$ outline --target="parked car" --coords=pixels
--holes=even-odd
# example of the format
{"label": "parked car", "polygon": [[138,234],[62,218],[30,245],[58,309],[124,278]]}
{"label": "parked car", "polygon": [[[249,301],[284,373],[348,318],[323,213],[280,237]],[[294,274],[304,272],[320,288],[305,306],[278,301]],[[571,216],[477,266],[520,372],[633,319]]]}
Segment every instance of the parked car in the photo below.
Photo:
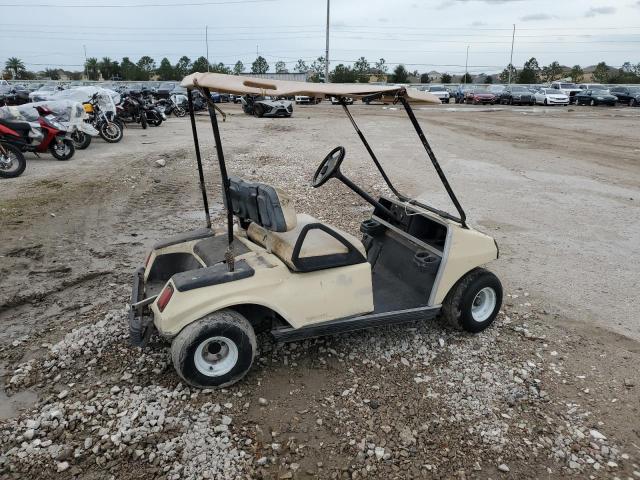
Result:
{"label": "parked car", "polygon": [[509,85],[511,86],[506,86],[499,98],[499,104],[518,105],[535,105],[535,100],[533,95],[526,87],[514,85]]}
{"label": "parked car", "polygon": [[459,85],[454,94],[454,100],[456,104],[460,103],[464,103],[465,98],[465,94],[469,91],[473,91],[475,88],[475,86],[469,85]]}
{"label": "parked car", "polygon": [[562,105],[566,106],[569,105],[569,97],[565,94],[556,89],[550,88],[541,88],[534,96],[536,104],[551,105]]}
{"label": "parked car", "polygon": [[584,90],[581,90],[575,83],[558,81],[555,81],[551,83],[550,87],[559,91],[567,95],[569,98],[570,103],[575,103],[575,96]]}
{"label": "parked car", "polygon": [[465,95],[465,103],[470,104],[495,104],[497,100],[496,95],[490,92],[484,88],[478,88],[468,92]]}
{"label": "parked car", "polygon": [[298,104],[311,104],[315,103],[312,98],[313,97],[307,96],[299,95],[294,97],[295,103]]}
{"label": "parked car", "polygon": [[287,100],[275,100],[268,96],[257,96],[247,95],[242,98],[242,106],[245,113],[254,115],[257,117],[291,117],[293,110],[292,102]]}
{"label": "parked car", "polygon": [[426,91],[433,94],[440,99],[441,103],[450,103],[450,94],[448,90],[442,85],[433,85],[420,89]]}
{"label": "parked car", "polygon": [[611,94],[617,97],[618,102],[632,106],[640,106],[640,86],[633,86],[629,87],[625,86],[620,86],[618,87],[614,87],[609,90]]}
{"label": "parked car", "polygon": [[588,105],[592,106],[603,105],[615,106],[617,101],[617,97],[608,92],[608,90],[585,90],[575,96],[577,105]]}
{"label": "parked car", "polygon": [[[340,102],[339,98],[335,97],[331,97],[331,103],[332,105],[336,105],[340,104]],[[348,105],[352,105],[354,101],[353,98],[349,97],[346,97],[345,99],[345,103]]]}
{"label": "parked car", "polygon": [[504,91],[506,87],[505,85],[491,85],[487,87],[487,91],[495,95],[498,100]]}
{"label": "parked car", "polygon": [[608,90],[608,88],[601,84],[579,84],[578,87],[582,90]]}

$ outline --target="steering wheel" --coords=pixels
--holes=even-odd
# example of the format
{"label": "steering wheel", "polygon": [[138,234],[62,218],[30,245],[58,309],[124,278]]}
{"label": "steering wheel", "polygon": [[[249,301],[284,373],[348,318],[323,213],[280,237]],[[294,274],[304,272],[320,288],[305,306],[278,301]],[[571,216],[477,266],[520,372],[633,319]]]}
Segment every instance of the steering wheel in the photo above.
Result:
{"label": "steering wheel", "polygon": [[331,151],[324,159],[321,163],[313,177],[312,185],[315,189],[321,186],[338,173],[341,164],[345,156],[346,152],[344,147],[338,146]]}

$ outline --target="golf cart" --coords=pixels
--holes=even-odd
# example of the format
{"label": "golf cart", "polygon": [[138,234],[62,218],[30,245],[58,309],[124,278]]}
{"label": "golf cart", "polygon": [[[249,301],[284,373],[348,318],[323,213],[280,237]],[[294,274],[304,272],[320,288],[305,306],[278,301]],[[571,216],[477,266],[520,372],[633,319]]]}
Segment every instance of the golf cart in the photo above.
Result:
{"label": "golf cart", "polygon": [[[255,331],[269,331],[277,341],[285,342],[411,321],[431,319],[441,314],[458,329],[479,333],[493,323],[502,303],[502,287],[496,276],[480,267],[498,257],[498,246],[492,238],[469,227],[464,212],[448,182],[412,110],[411,102],[441,104],[438,98],[428,93],[402,87],[359,84],[320,84],[251,78],[212,73],[194,73],[181,81],[187,92],[206,227],[157,242],[134,278],[129,319],[130,338],[134,345],[145,346],[153,332],[172,341],[172,361],[180,377],[190,385],[201,387],[223,387],[239,381],[251,367],[257,348]],[[215,104],[207,105],[214,136],[226,214],[226,229],[219,233],[212,230],[193,106],[193,91],[201,91],[207,99],[211,90],[246,95],[294,96],[306,95],[342,98],[342,107],[392,195],[375,199],[340,171],[346,149],[336,146],[321,162],[311,182],[316,189],[335,178],[372,205],[371,217],[360,224],[361,239],[306,214],[295,212],[291,199],[280,188],[228,176]],[[458,214],[453,215],[399,192],[347,108],[346,98],[379,99],[384,97],[402,105]]]}

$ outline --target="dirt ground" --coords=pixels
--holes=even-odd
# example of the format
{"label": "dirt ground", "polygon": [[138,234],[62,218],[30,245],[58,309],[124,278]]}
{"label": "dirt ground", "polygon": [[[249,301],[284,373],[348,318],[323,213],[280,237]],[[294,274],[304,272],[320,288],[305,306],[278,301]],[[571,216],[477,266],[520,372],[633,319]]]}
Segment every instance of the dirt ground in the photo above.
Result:
{"label": "dirt ground", "polygon": [[[364,478],[640,478],[640,325],[635,314],[640,307],[640,224],[640,108],[444,107],[417,110],[418,117],[473,226],[497,238],[501,256],[491,267],[501,278],[509,295],[495,327],[477,336],[460,335],[437,322],[396,327],[277,347],[266,337],[257,364],[245,381],[225,391],[196,393],[181,385],[171,366],[165,345],[158,344],[142,353],[127,344],[123,310],[129,298],[131,275],[155,240],[204,224],[188,119],[171,119],[159,128],[127,129],[123,142],[112,146],[99,140],[68,162],[31,158],[22,177],[0,182],[0,371],[6,383],[0,395],[0,476],[19,478],[37,472],[44,478]],[[243,115],[235,105],[222,106],[230,115],[221,127],[230,173],[275,184],[293,193],[296,208],[356,233],[369,208],[335,180],[315,191],[308,183],[320,160],[337,144],[347,148],[344,172],[370,192],[386,190],[339,106],[323,105],[297,106],[291,119],[258,119]],[[402,112],[392,105],[354,105],[353,114],[400,189],[453,212]],[[158,431],[156,419],[125,431],[134,438],[123,442],[113,421],[163,395],[162,414],[176,423]],[[207,117],[198,120],[214,217],[222,222],[214,153]],[[98,413],[86,419],[80,410],[93,401]],[[206,430],[219,417],[228,429]]]}

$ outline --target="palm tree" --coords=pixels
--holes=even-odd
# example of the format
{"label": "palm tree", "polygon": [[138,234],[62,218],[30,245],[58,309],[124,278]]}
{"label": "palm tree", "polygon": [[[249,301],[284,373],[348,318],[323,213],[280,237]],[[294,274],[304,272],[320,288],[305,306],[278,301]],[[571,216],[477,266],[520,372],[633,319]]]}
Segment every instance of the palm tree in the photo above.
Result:
{"label": "palm tree", "polygon": [[7,70],[12,72],[13,78],[17,78],[21,72],[22,72],[26,69],[24,63],[19,58],[15,57],[11,57],[6,61],[5,66]]}
{"label": "palm tree", "polygon": [[91,80],[98,80],[98,61],[96,58],[92,57],[86,60],[85,65],[85,69],[87,73],[88,78]]}

